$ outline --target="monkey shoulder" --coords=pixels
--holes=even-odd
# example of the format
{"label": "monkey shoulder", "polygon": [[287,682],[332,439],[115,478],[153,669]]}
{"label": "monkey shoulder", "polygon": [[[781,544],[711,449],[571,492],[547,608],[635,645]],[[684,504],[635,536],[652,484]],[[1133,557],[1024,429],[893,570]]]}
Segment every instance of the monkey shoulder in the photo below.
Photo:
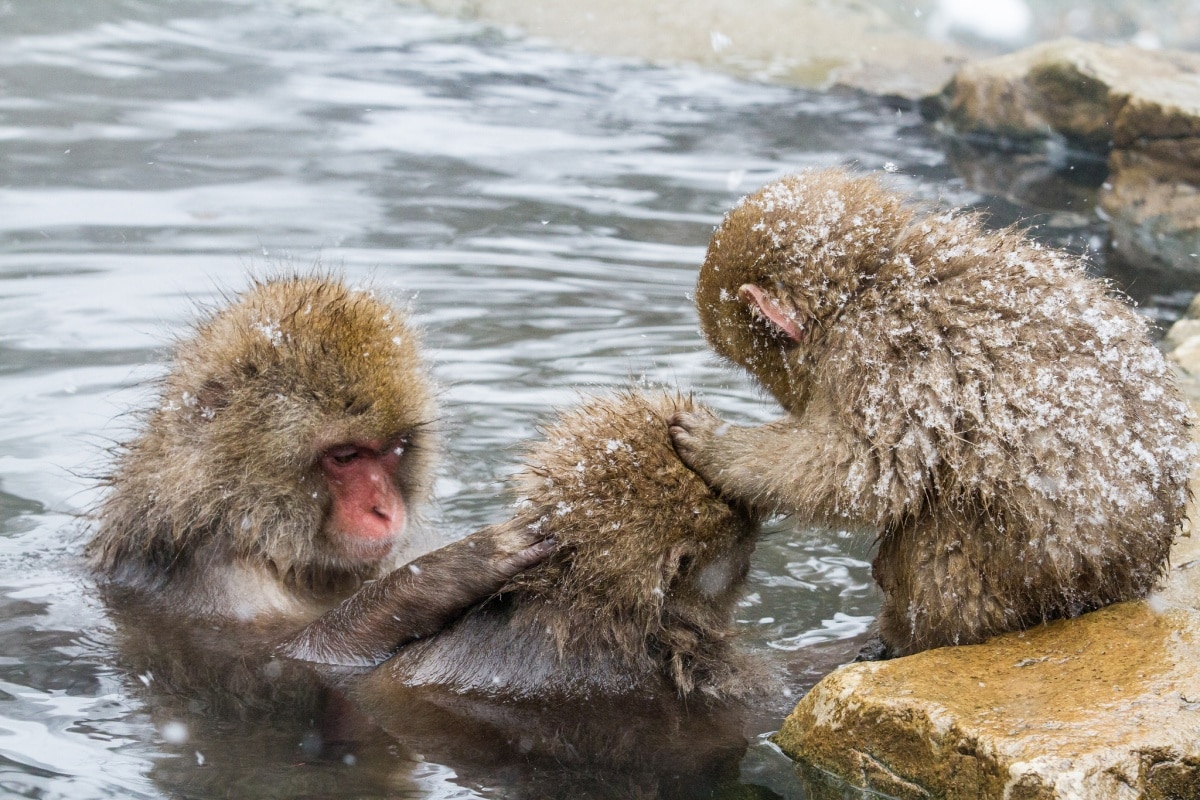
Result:
{"label": "monkey shoulder", "polygon": [[127,598],[161,614],[177,618],[246,625],[261,624],[265,621],[280,623],[282,630],[309,622],[327,609],[329,604],[283,584],[263,566],[235,560],[217,569],[192,568],[169,572],[150,568],[143,564],[126,564],[103,577],[102,584],[106,596]]}

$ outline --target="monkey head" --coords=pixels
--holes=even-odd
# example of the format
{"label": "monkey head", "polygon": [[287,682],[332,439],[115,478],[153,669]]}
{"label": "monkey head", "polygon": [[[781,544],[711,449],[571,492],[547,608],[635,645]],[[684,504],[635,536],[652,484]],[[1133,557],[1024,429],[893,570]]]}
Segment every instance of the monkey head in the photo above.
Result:
{"label": "monkey head", "polygon": [[678,459],[669,436],[667,420],[676,412],[697,409],[692,399],[667,393],[650,395],[624,391],[609,397],[593,397],[544,428],[544,439],[528,452],[525,468],[515,477],[522,498],[517,505],[519,520],[551,531],[559,544],[549,559],[510,581],[526,605],[575,610],[571,615],[548,618],[547,626],[567,625],[553,632],[563,649],[579,640],[604,641],[606,649],[620,653],[644,653],[650,641],[683,691],[691,689],[687,671],[704,668],[695,662],[705,643],[694,640],[707,637],[722,645],[729,632],[735,602],[739,599],[756,541],[757,522],[746,511],[728,505]]}
{"label": "monkey head", "polygon": [[432,386],[419,355],[417,338],[399,311],[369,294],[325,277],[289,277],[260,282],[199,322],[193,335],[177,344],[173,366],[162,383],[158,406],[150,411],[142,434],[126,446],[109,481],[114,490],[102,507],[103,526],[93,546],[101,562],[121,557],[116,551],[141,548],[143,556],[169,566],[194,548],[217,543],[237,557],[263,560],[281,576],[312,570],[366,577],[386,564],[413,506],[428,495],[436,411]]}
{"label": "monkey head", "polygon": [[712,236],[698,279],[695,299],[704,336],[719,355],[752,373],[787,409],[797,411],[805,402],[808,371],[805,358],[844,307],[880,276],[880,271],[895,268],[892,245],[912,216],[898,198],[869,177],[855,177],[839,170],[810,171],[785,177],[742,199],[724,218]]}

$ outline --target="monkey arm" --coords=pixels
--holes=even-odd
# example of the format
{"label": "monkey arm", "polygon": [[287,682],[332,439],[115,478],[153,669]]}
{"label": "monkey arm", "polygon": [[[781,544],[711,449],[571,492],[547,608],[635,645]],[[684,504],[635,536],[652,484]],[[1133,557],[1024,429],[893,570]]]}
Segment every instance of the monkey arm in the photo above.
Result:
{"label": "monkey arm", "polygon": [[884,500],[863,489],[879,470],[862,438],[840,421],[830,405],[815,397],[801,417],[790,416],[758,427],[733,426],[706,412],[677,413],[670,421],[671,435],[680,458],[724,497],[764,513],[789,512],[801,520],[830,522],[837,519],[874,523],[889,512],[881,506]]}
{"label": "monkey arm", "polygon": [[555,543],[541,534],[510,523],[489,527],[421,557],[371,583],[285,641],[279,651],[295,659],[345,666],[371,666],[380,663],[404,643],[434,634],[467,609],[499,590],[508,579],[543,560],[553,549]]}

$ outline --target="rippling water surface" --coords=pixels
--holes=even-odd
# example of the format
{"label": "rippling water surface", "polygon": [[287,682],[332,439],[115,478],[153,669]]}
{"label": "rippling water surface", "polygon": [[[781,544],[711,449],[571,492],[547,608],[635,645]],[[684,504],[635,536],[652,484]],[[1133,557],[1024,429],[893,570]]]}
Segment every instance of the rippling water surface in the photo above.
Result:
{"label": "rippling water surface", "polygon": [[[895,164],[899,183],[928,198],[986,204],[999,222],[1029,218],[1050,241],[1081,248],[1098,244],[1091,215],[1071,206],[1097,183],[1064,167],[1046,182],[1065,193],[996,190],[982,160],[959,154],[962,178],[917,115],[853,95],[818,95],[692,71],[564,54],[487,29],[379,0],[148,2],[93,0],[85,3],[0,2],[0,592],[0,792],[31,797],[282,796],[417,796],[462,797],[519,794],[517,787],[470,782],[436,761],[406,762],[401,786],[387,750],[324,766],[309,764],[305,789],[263,779],[293,767],[300,742],[240,741],[236,726],[224,730],[221,746],[253,763],[236,771],[149,707],[139,676],[125,673],[114,656],[114,629],[75,564],[87,527],[76,518],[96,497],[88,478],[103,468],[105,447],[129,431],[128,409],[145,400],[145,383],[161,372],[165,345],[202,302],[244,285],[248,274],[320,262],[412,305],[443,385],[452,437],[429,537],[459,535],[506,514],[499,484],[540,418],[589,390],[637,379],[692,388],[727,417],[744,421],[770,418],[772,406],[704,351],[688,296],[711,228],[735,199],[768,179],[804,166],[851,162],[872,170]],[[749,643],[800,664],[815,645],[859,637],[878,605],[869,572],[870,537],[846,532],[795,530],[780,522],[759,551],[741,618]],[[721,796],[801,796],[787,763],[753,739],[736,785]],[[1161,320],[1176,314],[1187,288],[1147,279],[1131,288]]]}

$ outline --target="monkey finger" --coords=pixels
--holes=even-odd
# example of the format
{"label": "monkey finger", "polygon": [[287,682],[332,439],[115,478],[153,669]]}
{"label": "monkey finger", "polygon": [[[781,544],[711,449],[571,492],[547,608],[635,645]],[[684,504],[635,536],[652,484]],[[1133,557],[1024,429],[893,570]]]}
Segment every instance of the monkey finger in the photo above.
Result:
{"label": "monkey finger", "polygon": [[668,422],[671,439],[677,453],[684,462],[690,466],[701,448],[705,439],[709,438],[719,423],[718,419],[709,413],[681,412],[673,413]]}
{"label": "monkey finger", "polygon": [[668,425],[672,428],[679,428],[696,433],[702,434],[712,430],[723,424],[721,419],[707,409],[701,408],[695,410],[687,411],[682,410],[674,412],[668,419]]}
{"label": "monkey finger", "polygon": [[500,560],[501,571],[509,577],[524,571],[546,559],[557,547],[557,541],[552,537],[548,537],[516,553],[506,556]]}

